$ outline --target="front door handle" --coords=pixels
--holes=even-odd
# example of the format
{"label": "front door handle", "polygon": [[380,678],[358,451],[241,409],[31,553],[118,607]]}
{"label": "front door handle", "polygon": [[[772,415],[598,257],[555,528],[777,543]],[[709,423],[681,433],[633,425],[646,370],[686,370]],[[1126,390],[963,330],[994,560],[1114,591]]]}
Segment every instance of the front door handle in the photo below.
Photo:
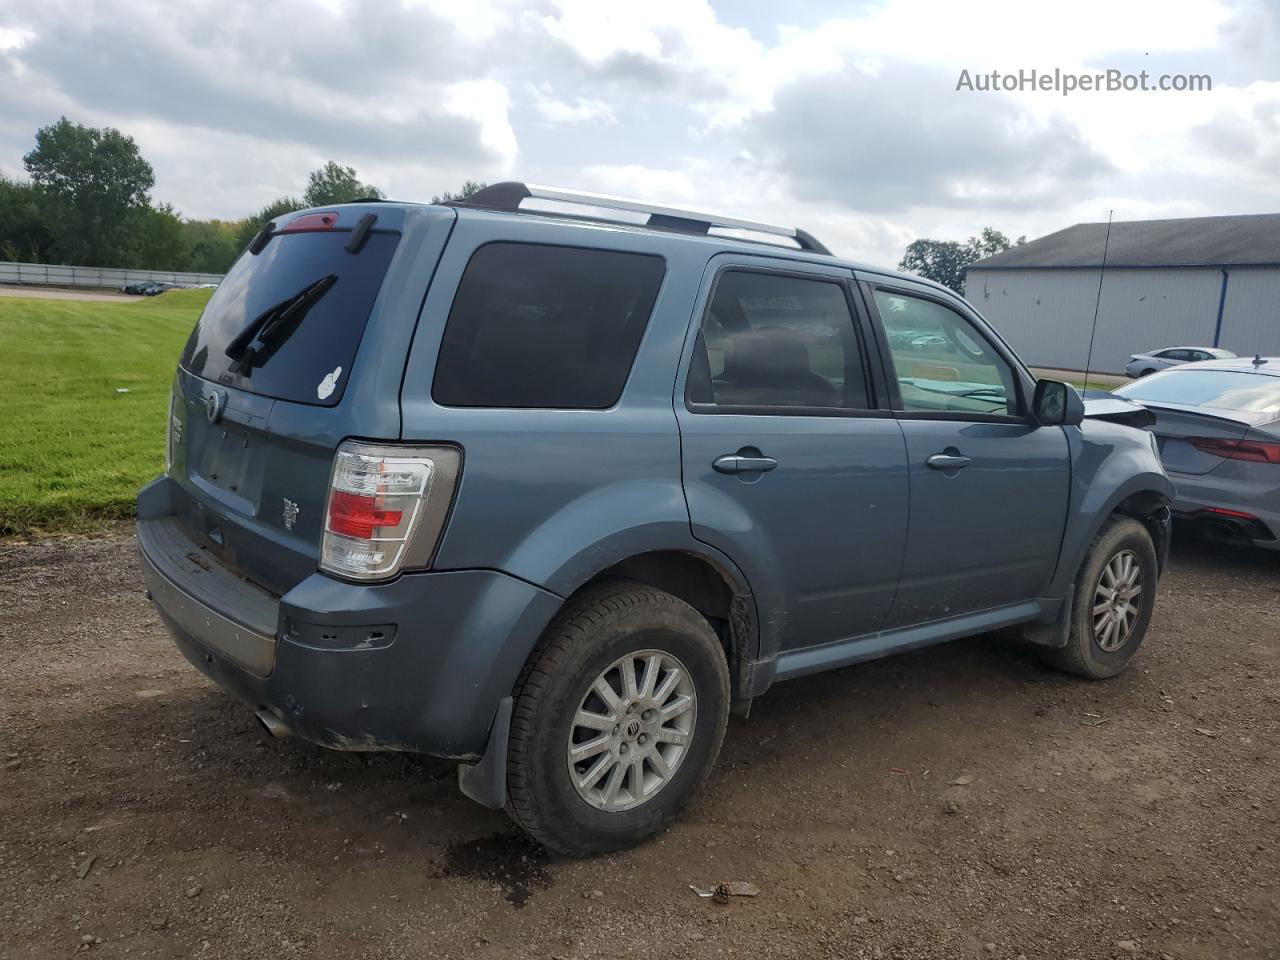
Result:
{"label": "front door handle", "polygon": [[971,462],[970,458],[962,455],[936,454],[929,457],[926,462],[929,467],[938,470],[957,470],[968,466]]}
{"label": "front door handle", "polygon": [[713,461],[713,468],[718,472],[729,474],[735,474],[758,471],[763,472],[772,470],[777,466],[777,462],[774,458],[763,456],[747,456],[739,454],[722,456]]}

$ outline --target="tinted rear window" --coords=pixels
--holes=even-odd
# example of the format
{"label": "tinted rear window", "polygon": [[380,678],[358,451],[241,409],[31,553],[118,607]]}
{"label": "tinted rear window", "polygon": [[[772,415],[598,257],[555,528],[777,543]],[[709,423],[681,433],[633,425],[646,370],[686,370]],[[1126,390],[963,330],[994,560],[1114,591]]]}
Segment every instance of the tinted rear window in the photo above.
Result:
{"label": "tinted rear window", "polygon": [[[332,406],[340,400],[373,304],[399,240],[399,234],[372,232],[358,254],[349,253],[343,248],[350,236],[349,230],[277,235],[259,255],[243,254],[213,294],[187,344],[181,362],[183,367],[197,376],[277,399]],[[232,370],[234,362],[225,350],[247,326],[266,311],[331,274],[337,280],[306,312],[291,332],[279,340],[272,353],[246,375]]]}
{"label": "tinted rear window", "polygon": [[1187,369],[1170,371],[1148,377],[1113,391],[1131,400],[1156,403],[1165,402],[1230,410],[1280,413],[1280,378],[1246,372]]}
{"label": "tinted rear window", "polygon": [[466,268],[447,320],[433,383],[433,400],[447,406],[537,408],[607,408],[618,401],[652,310],[665,269],[663,260],[656,256],[580,248],[494,242],[477,249]]}

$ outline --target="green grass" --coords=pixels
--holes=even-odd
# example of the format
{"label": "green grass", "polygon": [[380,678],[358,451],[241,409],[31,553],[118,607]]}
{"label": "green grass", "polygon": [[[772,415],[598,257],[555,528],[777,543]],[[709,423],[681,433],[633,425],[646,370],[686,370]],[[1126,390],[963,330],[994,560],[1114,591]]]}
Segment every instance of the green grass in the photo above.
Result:
{"label": "green grass", "polygon": [[119,303],[0,298],[0,495],[0,535],[40,532],[87,532],[132,515],[137,488],[163,469],[168,396],[178,356],[210,290],[173,291],[144,301]]}

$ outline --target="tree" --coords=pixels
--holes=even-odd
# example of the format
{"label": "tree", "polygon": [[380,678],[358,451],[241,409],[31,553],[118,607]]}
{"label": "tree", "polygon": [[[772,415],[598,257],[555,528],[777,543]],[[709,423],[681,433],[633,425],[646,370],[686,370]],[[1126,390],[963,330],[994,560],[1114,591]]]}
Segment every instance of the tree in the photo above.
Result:
{"label": "tree", "polygon": [[187,254],[187,271],[218,274],[227,272],[242,247],[237,242],[237,233],[241,223],[216,220],[188,220],[182,224],[183,246]]}
{"label": "tree", "polygon": [[122,262],[121,252],[130,248],[130,214],[149,206],[149,191],[154,184],[153,168],[141,155],[133,139],[112,128],[95,129],[62,119],[37,131],[35,148],[24,157],[24,164],[41,197],[42,218],[50,234],[57,256],[69,263],[115,266]]}
{"label": "tree", "polygon": [[479,182],[467,179],[457,193],[446,191],[439,195],[432,195],[431,204],[464,201],[479,191],[487,187],[487,183]]}
{"label": "tree", "polygon": [[284,214],[304,209],[307,204],[293,197],[282,197],[271,203],[253,215],[240,222],[235,233],[235,243],[237,251],[242,250],[247,245],[266,223]]}
{"label": "tree", "polygon": [[182,219],[172,205],[166,203],[156,207],[149,206],[131,212],[132,227],[131,248],[120,257],[115,265],[160,270],[186,270],[189,257],[189,251],[185,242]]}
{"label": "tree", "polygon": [[984,227],[978,236],[970,237],[964,244],[954,241],[937,241],[923,238],[914,241],[907,247],[898,269],[934,280],[962,294],[965,275],[969,264],[1026,242],[1025,236],[1021,236],[1012,245],[1006,235],[991,227]]}
{"label": "tree", "polygon": [[12,180],[0,174],[0,259],[29,262],[44,262],[51,252],[52,240],[44,222],[38,191],[32,184]]}
{"label": "tree", "polygon": [[362,199],[381,199],[385,196],[381,190],[376,187],[360,182],[357,178],[355,169],[329,161],[321,168],[310,173],[307,186],[303,195],[305,206],[312,207],[351,202]]}

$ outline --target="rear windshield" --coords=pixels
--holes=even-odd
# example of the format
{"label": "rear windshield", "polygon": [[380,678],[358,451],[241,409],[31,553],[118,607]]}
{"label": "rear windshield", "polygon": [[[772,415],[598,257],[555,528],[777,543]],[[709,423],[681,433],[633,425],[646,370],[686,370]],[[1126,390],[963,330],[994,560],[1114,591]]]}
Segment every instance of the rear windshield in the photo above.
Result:
{"label": "rear windshield", "polygon": [[1240,371],[1189,370],[1173,370],[1153,375],[1113,391],[1127,399],[1157,403],[1163,402],[1194,406],[1203,406],[1227,410],[1280,413],[1280,378]]}
{"label": "rear windshield", "polygon": [[433,383],[433,399],[445,406],[583,409],[607,408],[618,401],[649,319],[665,270],[663,259],[650,255],[571,247],[495,242],[481,247],[468,262],[447,321]]}
{"label": "rear windshield", "polygon": [[[276,235],[258,255],[244,253],[215,291],[191,335],[180,361],[184,368],[196,376],[282,400],[332,406],[340,400],[375,299],[400,238],[396,233],[372,232],[357,254],[344,250],[350,230]],[[249,350],[256,354],[248,364],[236,344],[252,323],[310,288],[314,289],[310,304],[273,330],[262,324],[265,339],[249,338]]]}

